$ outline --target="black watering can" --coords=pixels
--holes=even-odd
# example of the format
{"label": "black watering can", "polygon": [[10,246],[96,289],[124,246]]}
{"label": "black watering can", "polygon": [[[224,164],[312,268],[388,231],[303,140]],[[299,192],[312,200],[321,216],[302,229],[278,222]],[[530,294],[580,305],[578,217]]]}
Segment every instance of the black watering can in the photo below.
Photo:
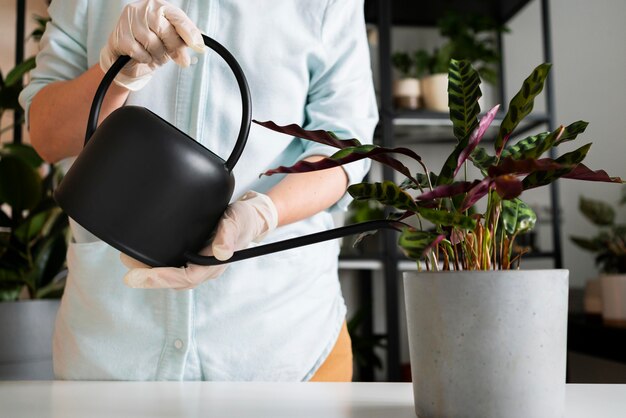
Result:
{"label": "black watering can", "polygon": [[238,251],[225,263],[213,257],[197,255],[198,251],[208,244],[208,240],[231,199],[235,182],[232,170],[244,149],[251,124],[251,102],[249,90],[243,71],[233,56],[215,40],[203,35],[205,44],[223,58],[235,75],[241,94],[243,107],[241,125],[236,143],[230,157],[225,161],[184,133],[147,109],[139,106],[124,106],[114,111],[97,127],[98,117],[105,94],[116,75],[131,58],[127,56],[120,57],[106,73],[95,95],[89,116],[84,148],[55,192],[54,197],[65,212],[83,227],[104,241],[126,254],[153,267],[180,267],[189,262],[202,265],[215,265],[236,261],[371,230],[392,227],[392,222],[383,220],[366,222]]}

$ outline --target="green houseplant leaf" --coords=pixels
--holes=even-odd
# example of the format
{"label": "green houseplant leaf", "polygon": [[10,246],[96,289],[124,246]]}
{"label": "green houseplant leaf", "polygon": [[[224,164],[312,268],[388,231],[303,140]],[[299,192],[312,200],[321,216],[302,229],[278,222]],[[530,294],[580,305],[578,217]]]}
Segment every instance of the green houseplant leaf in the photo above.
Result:
{"label": "green houseplant leaf", "polygon": [[512,98],[506,115],[500,126],[495,145],[496,154],[500,155],[510,136],[519,123],[531,112],[534,106],[534,99],[543,89],[545,80],[551,67],[551,64],[542,64],[536,67],[528,78],[524,82],[520,91]]}
{"label": "green houseplant leaf", "polygon": [[514,235],[525,232],[534,228],[537,218],[535,212],[524,202],[520,199],[516,199],[510,200],[506,200],[502,202],[502,223],[508,235]]}
{"label": "green houseplant leaf", "polygon": [[584,216],[595,225],[602,226],[612,225],[615,220],[615,212],[611,205],[605,202],[598,200],[585,198],[581,196],[579,202],[579,209]]}
{"label": "green houseplant leaf", "polygon": [[35,170],[22,160],[14,156],[7,156],[0,159],[0,202],[6,203],[15,208],[19,208],[23,210],[33,209],[40,201],[42,192],[42,182],[41,178]]}
{"label": "green houseplant leaf", "polygon": [[480,87],[480,79],[477,72],[473,69],[469,61],[451,59],[448,76],[448,92],[450,112],[450,118],[453,124],[454,134],[459,142],[477,128],[478,124],[478,115],[480,112],[478,101],[482,94]]}

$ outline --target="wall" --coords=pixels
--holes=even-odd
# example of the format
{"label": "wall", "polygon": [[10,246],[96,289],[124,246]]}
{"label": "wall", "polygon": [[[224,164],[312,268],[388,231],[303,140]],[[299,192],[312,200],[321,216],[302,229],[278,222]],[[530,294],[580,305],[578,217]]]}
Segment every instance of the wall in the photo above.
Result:
{"label": "wall", "polygon": [[[623,161],[626,150],[626,142],[623,129],[623,110],[626,105],[626,85],[623,70],[626,66],[626,48],[623,42],[626,37],[626,27],[622,24],[626,13],[626,3],[622,0],[601,0],[592,2],[584,0],[551,0],[554,68],[551,75],[555,85],[556,107],[556,123],[567,124],[580,119],[587,120],[590,124],[584,135],[577,141],[578,145],[594,142],[586,164],[595,169],[604,168],[609,174],[626,178],[626,166]],[[570,235],[590,236],[596,231],[578,212],[578,200],[580,195],[616,202],[620,195],[620,186],[600,183],[585,183],[563,180],[560,184],[560,198],[563,220],[564,266],[570,270],[570,281],[572,286],[583,286],[586,279],[597,274],[593,264],[593,256],[572,245],[568,239]],[[530,70],[530,65],[541,60],[541,50],[536,43],[538,28],[536,24],[540,15],[539,1],[534,1],[511,22],[512,34],[506,38],[506,64],[513,80],[517,80]],[[566,145],[560,152],[571,151],[575,145]],[[626,210],[621,210],[622,220]]]}

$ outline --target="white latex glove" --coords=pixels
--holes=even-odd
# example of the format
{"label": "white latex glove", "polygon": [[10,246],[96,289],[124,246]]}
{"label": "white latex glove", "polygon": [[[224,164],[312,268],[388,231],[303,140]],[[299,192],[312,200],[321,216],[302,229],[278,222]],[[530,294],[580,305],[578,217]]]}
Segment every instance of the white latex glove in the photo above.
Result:
{"label": "white latex glove", "polygon": [[201,32],[182,10],[163,0],[141,0],[125,6],[115,28],[111,34],[106,45],[100,52],[100,65],[103,71],[107,71],[120,55],[128,55],[133,59],[119,73],[115,80],[117,84],[134,91],[139,90],[147,84],[155,68],[166,63],[170,58],[182,67],[187,67],[190,63],[190,57],[186,48],[190,47],[199,52],[205,52],[204,44]]}
{"label": "white latex glove", "polygon": [[[270,198],[263,194],[251,191],[247,193],[227,208],[217,227],[215,236],[210,246],[201,251],[200,255],[213,255],[220,260],[228,260],[235,251],[247,248],[250,243],[260,241],[277,226],[278,218],[276,207]],[[150,268],[123,254],[121,258],[123,263],[131,269],[124,277],[124,281],[129,287],[138,288],[159,288],[190,289],[209,279],[217,278],[224,272],[228,265],[208,266],[203,266],[191,264],[182,268]]]}

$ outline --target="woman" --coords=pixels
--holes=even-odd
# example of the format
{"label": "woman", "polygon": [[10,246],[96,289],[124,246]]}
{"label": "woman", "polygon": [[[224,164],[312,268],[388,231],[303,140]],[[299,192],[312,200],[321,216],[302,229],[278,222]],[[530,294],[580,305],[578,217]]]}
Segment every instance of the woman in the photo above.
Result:
{"label": "woman", "polygon": [[[163,0],[122,1],[54,0],[49,10],[52,20],[45,31],[32,80],[20,97],[27,114],[32,144],[46,160],[53,162],[79,154],[82,145],[88,110],[101,77],[119,55],[130,55],[134,60],[122,71],[107,94],[101,118],[126,103],[147,107],[222,157],[229,156],[240,121],[240,97],[233,76],[218,56],[202,47],[201,32],[221,42],[238,60],[249,81],[254,119],[273,120],[280,124],[299,123],[307,129],[327,129],[343,137],[370,141],[377,118],[364,25],[362,0],[183,0],[167,2]],[[72,221],[73,240],[68,251],[68,281],[57,319],[53,344],[55,375],[62,379],[181,380],[351,380],[351,350],[345,324],[346,310],[337,277],[338,242],[326,242],[218,267],[146,268],[121,255]],[[258,177],[266,169],[331,155],[335,149],[294,138],[289,139],[253,126],[244,152],[233,173],[237,180],[233,201],[219,225],[212,245],[203,252],[227,260],[234,250],[332,228],[331,210],[347,206],[346,185],[360,180],[368,168],[366,161],[319,172],[286,176]]]}

